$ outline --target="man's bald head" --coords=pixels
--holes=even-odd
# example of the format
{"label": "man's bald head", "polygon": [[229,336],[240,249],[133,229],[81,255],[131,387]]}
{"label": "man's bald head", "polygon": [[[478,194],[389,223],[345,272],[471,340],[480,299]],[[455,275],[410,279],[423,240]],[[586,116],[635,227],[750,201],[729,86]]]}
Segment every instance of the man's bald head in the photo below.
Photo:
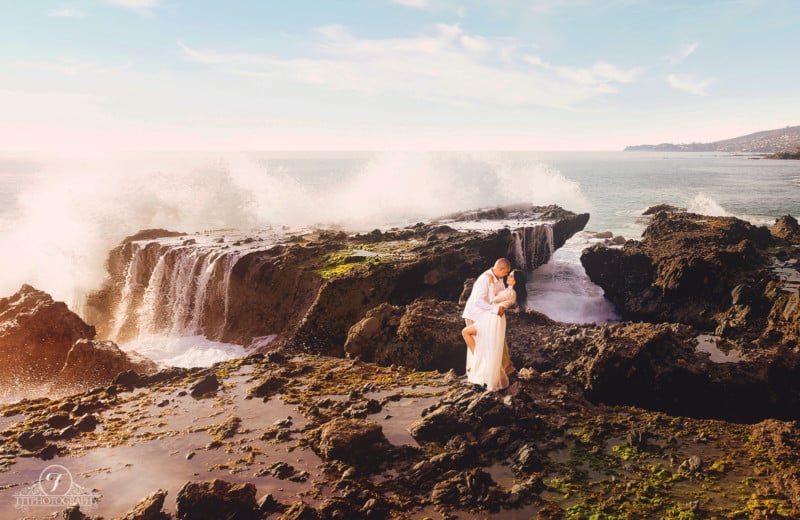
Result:
{"label": "man's bald head", "polygon": [[492,270],[495,276],[499,278],[505,277],[511,270],[511,264],[509,260],[505,258],[498,258],[495,263]]}

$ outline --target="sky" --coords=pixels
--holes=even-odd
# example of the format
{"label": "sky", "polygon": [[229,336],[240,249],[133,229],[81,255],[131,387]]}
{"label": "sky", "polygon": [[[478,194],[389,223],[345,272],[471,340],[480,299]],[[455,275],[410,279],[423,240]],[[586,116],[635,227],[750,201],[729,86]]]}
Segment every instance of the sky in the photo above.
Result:
{"label": "sky", "polygon": [[800,123],[800,67],[796,66],[800,39],[800,3],[796,0],[297,0],[29,0],[0,0],[0,151],[229,150],[618,150],[633,144],[708,142]]}

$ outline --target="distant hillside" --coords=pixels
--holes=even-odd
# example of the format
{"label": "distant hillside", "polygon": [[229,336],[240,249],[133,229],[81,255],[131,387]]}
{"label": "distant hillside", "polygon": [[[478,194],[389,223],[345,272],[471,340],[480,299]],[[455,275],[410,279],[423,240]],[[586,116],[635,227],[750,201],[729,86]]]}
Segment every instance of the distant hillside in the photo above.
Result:
{"label": "distant hillside", "polygon": [[795,149],[800,147],[800,126],[788,126],[781,129],[763,131],[735,138],[708,143],[673,144],[669,143],[653,145],[626,146],[625,151],[710,152],[747,153],[776,153]]}

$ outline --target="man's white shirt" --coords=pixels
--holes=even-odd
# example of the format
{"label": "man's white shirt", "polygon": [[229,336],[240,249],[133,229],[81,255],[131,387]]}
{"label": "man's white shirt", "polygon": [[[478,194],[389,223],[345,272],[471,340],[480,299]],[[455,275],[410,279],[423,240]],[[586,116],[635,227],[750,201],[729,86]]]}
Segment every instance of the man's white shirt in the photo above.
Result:
{"label": "man's white shirt", "polygon": [[483,273],[476,279],[462,315],[463,318],[477,322],[479,317],[484,313],[489,312],[497,314],[499,310],[499,306],[495,305],[490,302],[492,296],[496,294],[501,290],[505,288],[503,282],[494,275],[491,268]]}

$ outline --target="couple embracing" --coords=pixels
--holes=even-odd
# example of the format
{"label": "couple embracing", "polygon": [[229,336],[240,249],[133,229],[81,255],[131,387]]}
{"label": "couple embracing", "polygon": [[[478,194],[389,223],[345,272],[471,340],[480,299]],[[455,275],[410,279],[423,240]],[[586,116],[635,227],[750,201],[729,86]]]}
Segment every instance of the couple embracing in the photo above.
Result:
{"label": "couple embracing", "polygon": [[[492,391],[506,388],[509,384],[508,375],[515,371],[511,362],[505,337],[506,327],[505,310],[513,305],[517,300],[516,283],[520,284],[519,290],[524,293],[525,278],[521,270],[511,271],[510,261],[504,258],[499,258],[493,267],[483,273],[476,279],[462,315],[467,325],[462,331],[462,335],[467,345],[467,377],[469,382],[483,386]],[[502,281],[507,276],[507,286]]]}

